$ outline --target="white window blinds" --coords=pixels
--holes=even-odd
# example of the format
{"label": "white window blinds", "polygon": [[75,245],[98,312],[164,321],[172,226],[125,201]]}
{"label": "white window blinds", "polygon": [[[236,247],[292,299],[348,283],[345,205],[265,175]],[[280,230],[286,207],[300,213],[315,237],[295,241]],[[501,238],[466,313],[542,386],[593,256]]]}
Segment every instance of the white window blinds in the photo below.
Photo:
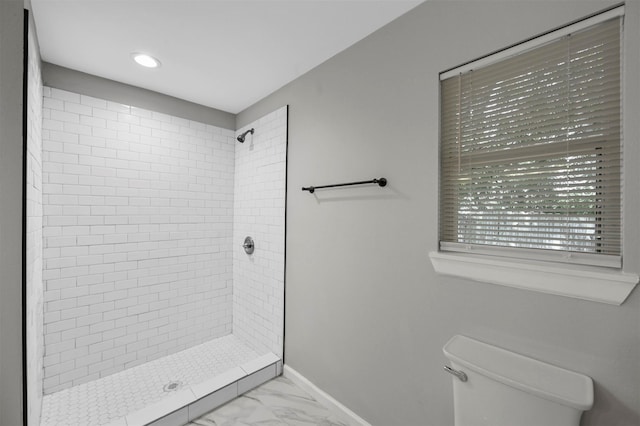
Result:
{"label": "white window blinds", "polygon": [[442,250],[469,251],[518,257],[535,258],[620,267],[621,256],[621,15],[600,23],[572,32],[538,46],[493,62],[483,57],[484,65],[476,69],[468,64],[462,72],[448,72],[441,77],[441,137],[440,238]]}

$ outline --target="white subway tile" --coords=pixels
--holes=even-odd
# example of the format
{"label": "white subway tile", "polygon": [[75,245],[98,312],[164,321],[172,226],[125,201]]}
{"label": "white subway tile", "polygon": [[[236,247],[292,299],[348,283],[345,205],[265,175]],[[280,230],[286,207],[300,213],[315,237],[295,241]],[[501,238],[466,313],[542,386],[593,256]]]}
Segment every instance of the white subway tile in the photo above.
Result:
{"label": "white subway tile", "polygon": [[102,321],[103,317],[103,313],[95,313],[97,314],[93,314],[81,316],[77,317],[77,326],[85,326],[97,323],[98,322]]}
{"label": "white subway tile", "polygon": [[64,101],[61,100],[48,97],[43,98],[43,108],[47,109],[62,110],[64,109]]}
{"label": "white subway tile", "polygon": [[73,380],[87,375],[87,367],[81,367],[75,369],[71,371],[60,374],[60,381],[62,382],[73,381]]}
{"label": "white subway tile", "polygon": [[[48,295],[55,294],[55,290],[51,291],[47,288],[45,296],[45,302],[46,300],[45,306],[46,312],[60,311],[60,310],[73,308],[73,307],[77,306],[77,299],[73,298],[69,299],[57,300],[53,300],[47,297]],[[51,334],[45,334],[45,342],[50,335]],[[57,290],[58,292],[61,290]]]}
{"label": "white subway tile", "polygon": [[[102,303],[104,297],[100,294],[96,294],[94,295],[89,295],[76,298],[78,306],[83,306],[87,305],[90,306],[94,306]],[[99,311],[97,312],[91,312],[92,314],[101,312],[103,311]]]}
{"label": "white subway tile", "polygon": [[93,146],[91,151],[92,155],[97,157],[112,158],[117,158],[117,152],[115,149],[98,147],[97,146]]}
{"label": "white subway tile", "polygon": [[51,323],[45,326],[45,333],[54,333],[67,330],[72,329],[76,327],[76,318],[71,319],[63,320]]}
{"label": "white subway tile", "polygon": [[90,265],[88,268],[88,272],[91,274],[97,274],[114,272],[115,269],[113,264],[98,264],[96,265]]}
{"label": "white subway tile", "polygon": [[[78,216],[78,225],[100,225],[104,224],[104,217],[98,216]],[[85,237],[78,237],[78,244],[81,244],[80,239]]]}
{"label": "white subway tile", "polygon": [[[96,354],[91,354],[83,356],[76,357],[76,367],[81,367],[100,362],[102,358],[102,354],[98,353],[94,353]],[[82,343],[79,341],[82,339],[78,339],[77,344],[80,345],[88,341],[94,340],[98,341],[101,339],[101,335],[92,336],[94,335],[83,338]]]}
{"label": "white subway tile", "polygon": [[107,129],[112,130],[118,132],[128,132],[130,129],[130,125],[127,123],[122,123],[115,120],[107,120],[106,124],[107,128]]}
{"label": "white subway tile", "polygon": [[90,286],[90,294],[103,294],[103,301],[107,302],[115,299],[106,297],[113,293],[114,287],[114,282],[103,282],[101,281]]}
{"label": "white subway tile", "polygon": [[89,155],[81,155],[80,154],[78,163],[81,165],[104,167],[105,165],[105,159],[100,157],[96,157]]}
{"label": "white subway tile", "polygon": [[88,307],[84,306],[86,307],[78,307],[70,309],[67,309],[60,311],[60,319],[62,320],[74,318],[77,319],[77,318],[88,314]]}
{"label": "white subway tile", "polygon": [[78,265],[92,265],[101,264],[103,261],[103,256],[101,255],[89,255],[85,256],[81,256],[77,257],[77,261]]}
{"label": "white subway tile", "polygon": [[71,154],[60,152],[49,152],[47,156],[49,162],[55,162],[65,164],[78,164],[78,154]]}
{"label": "white subway tile", "polygon": [[106,119],[102,118],[84,115],[80,115],[80,124],[90,126],[94,129],[98,129],[105,128],[106,130]]}
{"label": "white subway tile", "polygon": [[[46,368],[45,367],[44,376],[47,378],[53,377],[57,377],[63,372],[69,371],[73,369],[75,365],[74,359],[67,359],[63,362],[59,362],[58,364],[54,364]],[[61,354],[55,354],[59,356]]]}
{"label": "white subway tile", "polygon": [[68,102],[64,102],[64,111],[72,113],[79,114],[87,116],[91,116],[93,112],[91,107],[86,105],[76,103],[67,101]]}
{"label": "white subway tile", "polygon": [[78,154],[78,164],[82,164],[80,160],[83,156],[86,162],[86,157],[91,151],[90,147],[76,143],[64,143],[63,148],[64,152],[68,154]]}
{"label": "white subway tile", "polygon": [[[54,325],[63,313],[76,316],[82,347],[90,343],[89,354],[78,356],[80,367],[88,367],[86,371],[74,367],[63,380],[49,380],[50,389],[60,389],[98,375],[109,374],[171,351],[187,347],[231,330],[230,257],[218,257],[224,245],[231,246],[233,197],[234,149],[233,132],[182,119],[64,91],[59,102],[47,101],[57,113],[46,117],[45,130],[50,138],[43,164],[43,180],[49,192],[43,198],[45,249],[50,261],[44,273],[50,278],[45,296],[48,319]],[[70,337],[76,330],[61,330],[49,334],[45,339],[53,351],[71,351],[59,342],[61,332]],[[211,216],[222,212],[222,223],[211,222]],[[206,275],[225,284],[208,285]],[[91,343],[100,332],[107,341]],[[100,354],[112,361],[93,363]],[[60,364],[60,359],[48,358],[50,365]],[[211,314],[210,308],[220,310],[220,314]],[[75,281],[65,281],[64,274]],[[88,228],[92,235],[83,235]]]}
{"label": "white subway tile", "polygon": [[[79,143],[79,137],[77,134],[73,134],[60,131],[53,130],[49,130],[48,133],[49,137],[47,138],[52,141],[64,143],[77,144]],[[46,138],[43,137],[43,139],[48,139]]]}
{"label": "white subway tile", "polygon": [[106,350],[111,350],[114,346],[114,342],[111,340],[106,340],[101,342],[95,343],[89,346],[89,353],[100,353]]}
{"label": "white subway tile", "polygon": [[64,173],[74,175],[89,175],[90,173],[90,167],[85,165],[80,165],[68,163],[63,165],[63,169]]}
{"label": "white subway tile", "polygon": [[44,117],[42,126],[43,130],[49,130],[54,131],[61,132],[64,130],[64,126],[63,122],[46,118],[45,119]]}
{"label": "white subway tile", "polygon": [[[90,326],[90,332],[91,334],[104,332],[107,331],[114,329],[115,325],[113,320],[107,320],[109,321],[105,321],[98,323],[94,324]],[[91,342],[94,343],[96,342]]]}
{"label": "white subway tile", "polygon": [[[79,246],[93,246],[97,245],[102,244],[104,240],[104,236],[100,235],[89,235],[85,236],[78,236],[77,243]],[[78,223],[93,225],[96,223],[88,223],[93,221],[86,220],[88,221],[84,221],[80,217]],[[85,247],[88,254],[90,250],[86,247]]]}
{"label": "white subway tile", "polygon": [[62,331],[61,333],[61,337],[62,341],[72,340],[87,335],[89,331],[89,327],[88,326],[85,326],[81,327],[75,327],[71,329]]}
{"label": "white subway tile", "polygon": [[114,304],[113,300],[108,302],[98,303],[90,305],[90,312],[93,313],[98,313],[102,312],[103,313],[114,309]]}
{"label": "white subway tile", "polygon": [[78,135],[82,135],[89,136],[92,134],[91,127],[89,126],[67,121],[68,122],[62,122],[62,129],[50,129],[53,130],[62,130],[65,132]]}
{"label": "white subway tile", "polygon": [[61,319],[61,312],[59,311],[56,311],[52,312],[48,312],[44,314],[44,324],[48,324],[54,322],[60,321]]}
{"label": "white subway tile", "polygon": [[62,258],[50,258],[45,261],[45,265],[46,269],[52,269],[68,267],[72,266],[76,266],[76,257],[66,257]]}
{"label": "white subway tile", "polygon": [[101,196],[78,196],[78,204],[83,205],[93,206],[94,205],[104,205],[104,201],[105,197]]}
{"label": "white subway tile", "polygon": [[45,139],[44,138],[42,148],[43,146],[43,151],[54,152],[62,152],[63,150],[63,143],[61,142]]}
{"label": "white subway tile", "polygon": [[93,135],[87,135],[83,134],[79,135],[73,135],[78,139],[78,143],[81,145],[94,147],[104,147],[106,143],[105,137],[109,137],[96,134],[96,129],[92,130]]}
{"label": "white subway tile", "polygon": [[[103,108],[93,108],[93,117],[111,121],[116,121],[117,119],[118,113],[114,111],[107,110]],[[109,136],[111,137],[115,137],[115,135],[113,136]],[[100,126],[103,127],[105,126]]]}

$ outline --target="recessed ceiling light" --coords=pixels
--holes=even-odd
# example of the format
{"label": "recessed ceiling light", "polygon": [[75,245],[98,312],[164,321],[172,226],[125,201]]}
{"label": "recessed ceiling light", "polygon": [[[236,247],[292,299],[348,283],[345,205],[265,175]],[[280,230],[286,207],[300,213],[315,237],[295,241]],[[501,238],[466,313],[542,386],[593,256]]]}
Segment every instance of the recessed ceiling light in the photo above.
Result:
{"label": "recessed ceiling light", "polygon": [[135,62],[142,66],[149,68],[156,68],[160,66],[160,61],[153,57],[147,54],[137,52],[131,53],[131,55]]}

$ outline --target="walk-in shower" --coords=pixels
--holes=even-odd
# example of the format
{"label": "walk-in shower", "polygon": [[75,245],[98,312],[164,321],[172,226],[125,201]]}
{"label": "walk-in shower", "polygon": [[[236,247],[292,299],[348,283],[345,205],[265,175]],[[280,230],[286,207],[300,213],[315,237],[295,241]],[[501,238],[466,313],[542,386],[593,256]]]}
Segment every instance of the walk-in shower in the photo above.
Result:
{"label": "walk-in shower", "polygon": [[[41,425],[117,425],[148,424],[167,415],[177,424],[196,417],[281,372],[283,351],[284,281],[287,107],[279,109],[237,132],[162,113],[50,87],[42,87],[41,188],[43,337],[41,386],[43,398]],[[255,242],[255,250],[248,255],[242,245],[249,234]],[[249,133],[253,135],[251,147],[235,143]]]}

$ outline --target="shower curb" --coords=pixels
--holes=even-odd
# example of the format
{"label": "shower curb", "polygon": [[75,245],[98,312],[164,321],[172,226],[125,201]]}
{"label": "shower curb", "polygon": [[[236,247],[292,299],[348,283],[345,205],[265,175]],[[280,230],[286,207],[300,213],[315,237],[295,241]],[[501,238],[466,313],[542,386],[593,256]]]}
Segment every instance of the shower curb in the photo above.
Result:
{"label": "shower curb", "polygon": [[282,361],[274,353],[269,353],[225,372],[207,381],[194,385],[186,385],[178,390],[170,392],[172,394],[153,404],[110,423],[106,426],[181,426],[224,404],[258,386],[282,374]]}

